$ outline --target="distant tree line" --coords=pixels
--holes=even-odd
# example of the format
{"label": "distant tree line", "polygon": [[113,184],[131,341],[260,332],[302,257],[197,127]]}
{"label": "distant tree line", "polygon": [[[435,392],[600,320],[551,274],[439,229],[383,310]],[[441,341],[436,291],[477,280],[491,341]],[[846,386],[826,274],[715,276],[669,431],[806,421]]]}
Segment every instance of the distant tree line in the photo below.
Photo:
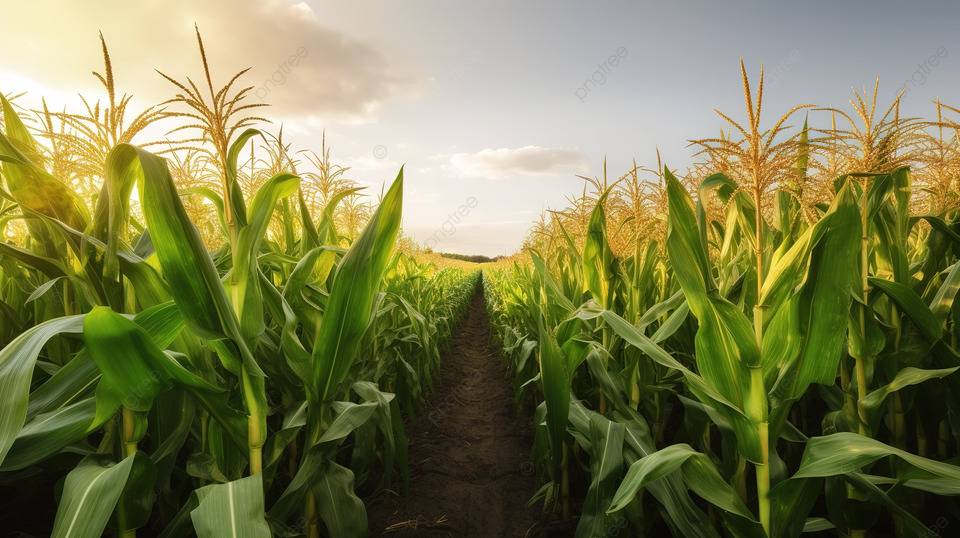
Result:
{"label": "distant tree line", "polygon": [[455,253],[439,252],[440,256],[447,258],[477,263],[483,263],[494,262],[504,257],[502,256],[490,257],[482,255],[468,255]]}

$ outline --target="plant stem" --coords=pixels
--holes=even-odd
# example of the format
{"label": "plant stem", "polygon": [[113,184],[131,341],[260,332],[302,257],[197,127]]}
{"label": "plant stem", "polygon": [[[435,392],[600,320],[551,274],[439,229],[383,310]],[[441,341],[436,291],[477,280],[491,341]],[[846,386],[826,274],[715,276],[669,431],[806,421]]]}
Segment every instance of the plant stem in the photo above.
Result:
{"label": "plant stem", "polygon": [[755,421],[761,452],[761,462],[755,463],[758,506],[760,521],[767,535],[770,536],[771,524],[771,515],[769,495],[770,485],[769,456],[769,426],[767,418],[767,403],[762,370],[759,366],[750,369],[751,381],[751,399],[748,403],[748,416]]}
{"label": "plant stem", "polygon": [[[869,257],[868,202],[866,182],[864,182],[861,197],[860,213],[861,229],[860,270],[861,300],[863,304],[859,305],[859,320],[861,337],[864,343],[864,353],[869,349],[866,318],[870,287],[869,282]],[[860,403],[867,394],[866,362],[868,357],[855,357],[855,375],[857,386],[857,409],[859,421],[858,432],[862,435],[869,436],[865,411]]]}
{"label": "plant stem", "polygon": [[316,500],[313,492],[309,491],[306,498],[306,511],[305,515],[307,522],[307,532],[308,538],[320,538],[319,520],[316,508]]}
{"label": "plant stem", "polygon": [[[267,439],[267,431],[266,414],[267,410],[265,385],[263,376],[251,375],[247,367],[243,366],[241,370],[241,377],[244,400],[247,408],[248,424],[249,472],[250,476],[262,473],[262,449]],[[241,356],[249,357],[250,352],[241,340],[240,345]],[[252,357],[248,360],[253,361]]]}
{"label": "plant stem", "polygon": [[[134,411],[124,406],[121,411],[122,431],[122,451],[125,458],[135,454],[138,449],[138,444],[136,428],[136,416]],[[136,538],[136,529],[124,529],[119,532],[120,538]],[[119,525],[124,527],[123,516],[118,515],[121,520]],[[121,499],[121,505],[126,503],[128,499]],[[122,510],[117,514],[123,514]]]}
{"label": "plant stem", "polygon": [[[758,510],[760,521],[766,535],[770,536],[771,526],[771,513],[769,495],[770,485],[768,404],[762,368],[759,364],[750,367],[750,391],[747,402],[747,414],[755,423],[761,451],[761,461],[755,464]],[[762,303],[762,297],[764,268],[763,259],[764,248],[762,202],[762,194],[759,181],[755,181],[754,195],[755,213],[755,235],[756,289],[757,295],[753,315],[754,329],[758,353],[763,349],[763,328],[765,307]]]}
{"label": "plant stem", "polygon": [[125,407],[122,410],[122,427],[123,449],[124,458],[136,453],[138,449],[138,443],[136,437],[136,419],[133,411]]}
{"label": "plant stem", "polygon": [[259,441],[263,436],[261,429],[261,421],[260,417],[251,414],[248,418],[248,428],[250,471],[250,476],[262,473],[262,445]]}

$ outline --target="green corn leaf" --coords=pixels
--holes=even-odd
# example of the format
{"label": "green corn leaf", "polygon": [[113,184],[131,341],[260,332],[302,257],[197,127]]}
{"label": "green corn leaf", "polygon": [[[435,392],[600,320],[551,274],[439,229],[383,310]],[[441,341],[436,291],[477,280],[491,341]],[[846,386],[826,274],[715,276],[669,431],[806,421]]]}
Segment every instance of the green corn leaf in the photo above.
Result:
{"label": "green corn leaf", "polygon": [[[623,465],[628,465],[642,456],[653,452],[653,444],[648,426],[642,418],[634,412],[629,418],[617,412],[615,422],[624,425],[624,444],[622,448]],[[706,516],[694,506],[683,485],[665,481],[663,488],[651,487],[650,491],[664,506],[672,509],[671,518],[675,520],[679,519],[679,525],[683,525],[685,519],[692,519],[691,523]],[[569,416],[570,424],[577,438],[587,441],[591,440],[591,429],[595,421],[603,424],[610,419],[588,409],[578,400],[572,398]],[[688,534],[699,538],[714,537],[718,536],[709,526],[701,524],[687,527]],[[592,446],[592,441],[586,447]]]}
{"label": "green corn leaf", "polygon": [[897,518],[911,537],[937,538],[939,535],[911,514],[899,503],[893,499],[885,492],[873,483],[865,476],[859,473],[851,473],[845,476],[846,481],[860,493],[873,503],[882,507]]}
{"label": "green corn leaf", "polygon": [[[0,134],[0,153],[14,157],[18,163],[6,159],[0,167],[3,172],[3,177],[10,192],[18,203],[23,207],[48,217],[55,218],[77,229],[84,229],[89,219],[85,207],[76,194],[62,182],[45,171],[37,164],[41,158],[38,147],[32,136],[7,99],[0,95],[0,104],[3,114],[5,134]],[[38,240],[44,240],[48,236],[31,223],[31,229]]]}
{"label": "green corn leaf", "polygon": [[559,285],[550,273],[543,259],[535,253],[531,253],[531,258],[538,273],[542,279],[551,300],[556,302],[565,312],[571,312],[575,310],[575,306],[563,292]]}
{"label": "green corn leaf", "polygon": [[313,489],[316,499],[318,512],[330,535],[347,538],[361,538],[368,535],[366,506],[354,491],[354,475],[351,470],[328,459]]}
{"label": "green corn leaf", "polygon": [[102,535],[126,484],[135,456],[130,456],[116,464],[107,462],[97,457],[88,457],[81,461],[76,468],[67,475],[52,533],[53,538],[96,538]]}
{"label": "green corn leaf", "polygon": [[42,297],[48,292],[61,280],[67,277],[56,277],[56,278],[49,280],[38,286],[34,290],[27,298],[26,303],[32,302]]}
{"label": "green corn leaf", "polygon": [[894,301],[901,310],[911,319],[921,332],[929,341],[933,342],[941,338],[942,330],[940,322],[934,314],[914,291],[904,284],[879,278],[872,277],[868,279],[872,286],[879,289]]}
{"label": "green corn leaf", "polygon": [[91,394],[97,382],[98,376],[98,370],[85,351],[81,351],[76,357],[60,368],[47,380],[29,394],[27,417],[31,420],[39,414],[51,412],[70,404]]}
{"label": "green corn leaf", "polygon": [[615,313],[610,311],[591,311],[586,308],[581,308],[577,314],[587,319],[600,315],[620,337],[643,352],[655,362],[667,368],[680,372],[690,387],[699,397],[714,403],[716,408],[721,409],[746,424],[749,420],[738,407],[728,400],[711,386],[700,376],[679,362],[660,346],[644,335],[626,320]]}
{"label": "green corn leaf", "polygon": [[941,323],[945,321],[953,305],[958,293],[960,293],[960,261],[951,266],[941,286],[932,300],[930,306],[930,310]]}
{"label": "green corn leaf", "polygon": [[[713,278],[705,241],[697,224],[692,201],[678,180],[665,167],[664,172],[668,190],[670,215],[667,242],[667,252],[678,282],[683,290],[689,306],[699,325],[695,342],[698,371],[709,385],[740,409],[745,405],[750,387],[750,367],[760,367],[760,356],[752,325],[740,309],[719,295]],[[760,445],[755,428],[734,426],[744,455],[753,461],[761,461]]]}
{"label": "green corn leaf", "polygon": [[[303,325],[306,341],[312,341],[313,336],[317,334],[323,315],[307,295],[308,287],[314,280],[321,282],[325,281],[336,259],[337,254],[341,254],[345,251],[336,247],[322,246],[310,250],[299,260],[290,274],[282,291],[283,298],[296,315],[296,319],[290,320],[289,334],[284,334],[292,344],[297,322]],[[292,359],[298,364],[294,369],[301,378],[308,381],[300,365],[306,366],[301,353],[293,352],[288,352],[288,360]]]}
{"label": "green corn leaf", "polygon": [[591,481],[576,532],[576,536],[581,537],[608,536],[616,529],[625,527],[626,523],[621,515],[607,513],[622,476],[623,452],[625,426],[596,414],[591,416]]}
{"label": "green corn leaf", "polygon": [[749,522],[755,522],[754,517],[730,485],[724,480],[708,457],[685,444],[675,444],[640,459],[631,466],[616,493],[608,513],[624,509],[640,489],[653,482],[679,471],[683,473],[687,486],[698,495],[716,506]]}
{"label": "green corn leaf", "polygon": [[361,339],[369,324],[372,308],[399,232],[402,206],[403,174],[402,168],[397,177],[364,230],[351,247],[338,267],[333,287],[313,349],[315,368],[312,396],[319,401],[326,401],[334,395],[356,357],[361,344]]}
{"label": "green corn leaf", "polygon": [[873,475],[859,474],[864,478],[874,485],[893,486],[900,485],[937,495],[952,496],[960,496],[960,482],[946,478],[920,478],[916,479],[908,477],[912,474],[919,475],[923,473],[914,473],[907,471],[902,478],[892,478]]}
{"label": "green corn leaf", "polygon": [[307,252],[319,246],[320,242],[319,236],[310,213],[302,187],[297,194],[298,200],[299,212],[301,219],[301,231],[302,235],[300,243],[300,255],[305,256]]}
{"label": "green corn leaf", "polygon": [[133,455],[134,460],[116,509],[116,526],[119,533],[130,532],[146,526],[149,521],[157,495],[155,490],[158,470],[152,459],[142,452],[138,452]]}
{"label": "green corn leaf", "polygon": [[804,523],[802,530],[803,533],[816,533],[835,529],[835,526],[828,520],[824,518],[808,518]]}
{"label": "green corn leaf", "polygon": [[[796,292],[774,316],[774,320],[764,335],[765,368],[777,379],[771,393],[780,403],[774,404],[771,433],[776,439],[779,427],[790,408],[789,403],[801,397],[812,383],[833,384],[845,344],[844,331],[837,328],[845,326],[848,318],[855,275],[843,269],[853,266],[857,260],[860,231],[858,209],[851,189],[848,184],[840,190],[826,216],[807,232],[811,237],[808,267],[804,273],[789,278],[795,285]],[[790,251],[808,248],[803,246],[805,239],[800,239]],[[771,272],[768,278],[780,280]],[[811,241],[817,235],[821,235],[816,242]]]}
{"label": "green corn leaf", "polygon": [[308,491],[312,491],[317,502],[318,511],[331,536],[365,536],[367,531],[367,519],[365,506],[354,492],[354,476],[352,471],[333,462],[323,452],[322,447],[314,447],[306,453],[297,472],[275,504],[271,508],[269,514],[272,520],[285,521],[293,515],[302,507]]}
{"label": "green corn leaf", "polygon": [[315,445],[306,451],[302,458],[296,472],[274,504],[270,508],[268,513],[270,520],[286,521],[294,516],[302,508],[308,492],[319,480],[320,475],[325,465],[326,458],[323,447]]}
{"label": "green corn leaf", "polygon": [[[720,536],[708,521],[708,517],[700,509],[691,498],[680,474],[674,474],[647,485],[645,489],[666,509],[666,516],[676,534],[692,538],[711,538]],[[624,465],[628,467],[639,459],[656,451],[648,426],[642,417],[630,409],[625,416],[619,411],[615,411],[616,421],[625,425]],[[571,405],[571,423],[576,421],[574,410],[585,412],[581,405]]]}
{"label": "green corn leaf", "polygon": [[[797,292],[798,288],[803,284],[810,271],[811,259],[811,250],[816,247],[835,219],[835,211],[826,215],[813,226],[809,228],[796,240],[791,248],[774,256],[764,281],[761,296],[761,303],[772,312],[776,312],[781,304]],[[765,322],[771,321],[765,318]]]}
{"label": "green corn leaf", "polygon": [[957,371],[960,367],[940,369],[928,370],[911,367],[907,367],[900,370],[891,382],[871,392],[860,400],[860,405],[868,409],[877,409],[889,395],[906,387],[919,384],[932,379],[939,379],[950,375]]}
{"label": "green corn leaf", "polygon": [[278,174],[266,182],[258,191],[251,203],[249,213],[246,219],[247,224],[240,229],[237,241],[233,251],[233,267],[225,279],[225,288],[231,299],[235,311],[239,317],[241,334],[248,342],[252,342],[263,333],[265,328],[263,299],[260,287],[257,259],[260,253],[260,247],[276,205],[281,200],[293,194],[299,186],[299,178],[291,174]]}
{"label": "green corn leaf", "polygon": [[701,201],[710,199],[711,191],[716,191],[717,195],[724,203],[728,202],[731,197],[738,189],[736,182],[723,173],[715,173],[705,178],[699,185],[696,209],[697,209],[697,219],[701,224],[702,233],[705,233],[706,221],[707,221],[706,208]]}
{"label": "green corn leaf", "polygon": [[[382,392],[375,383],[368,381],[357,381],[352,386],[353,391],[357,393],[365,403],[376,404],[375,413],[373,419],[382,436],[384,446],[382,450],[383,454],[383,464],[385,469],[392,469],[396,461],[401,467],[401,479],[408,480],[406,465],[406,442],[403,421],[398,408],[399,403],[395,394]],[[387,471],[382,482],[385,488],[389,486],[391,474]]]}
{"label": "green corn leaf", "polygon": [[611,308],[613,304],[613,294],[616,284],[617,261],[613,254],[607,241],[606,232],[606,222],[604,204],[606,197],[606,193],[601,196],[593,210],[588,225],[582,259],[585,290],[590,292],[598,303],[605,308]]}
{"label": "green corn leaf", "polygon": [[38,414],[20,430],[0,469],[4,471],[20,470],[41,462],[57,453],[67,446],[81,440],[100,424],[92,423],[95,415],[96,407],[95,398],[90,397],[45,413]]}
{"label": "green corn leaf", "polygon": [[342,440],[355,430],[370,420],[377,409],[378,404],[372,403],[357,404],[350,402],[333,402],[332,407],[335,417],[330,425],[325,429],[323,434],[317,442],[319,444],[335,441]]}
{"label": "green corn leaf", "polygon": [[209,187],[198,186],[181,189],[181,193],[185,196],[198,196],[210,202],[216,210],[217,216],[217,220],[220,226],[220,230],[226,237],[229,233],[225,218],[223,197],[215,190]]}
{"label": "green corn leaf", "polygon": [[106,307],[96,307],[84,318],[84,337],[89,355],[97,365],[102,377],[98,391],[97,422],[101,422],[116,411],[116,405],[122,405],[131,410],[143,412],[149,410],[158,394],[176,383],[194,392],[218,393],[223,391],[182,367],[175,359],[163,352],[141,326]]}
{"label": "green corn leaf", "polygon": [[570,376],[564,356],[553,335],[541,323],[538,337],[542,388],[547,411],[546,418],[551,452],[554,456],[553,467],[554,472],[558,474],[560,467],[560,458],[566,438],[566,431],[570,406]]}
{"label": "green corn leaf", "polygon": [[270,537],[271,533],[265,519],[264,510],[262,476],[258,474],[223,484],[205,486],[195,491],[199,504],[189,513],[198,538],[251,538]]}
{"label": "green corn leaf", "polygon": [[950,225],[941,217],[934,215],[921,215],[914,218],[921,219],[927,222],[939,233],[951,241],[956,245],[960,246],[960,234],[953,230]]}
{"label": "green corn leaf", "polygon": [[825,436],[810,438],[806,445],[800,467],[791,479],[837,476],[843,474],[854,473],[878,459],[890,456],[898,458],[908,465],[939,477],[954,480],[960,480],[960,467],[921,457],[885,444],[876,440],[850,432],[843,432]]}
{"label": "green corn leaf", "polygon": [[258,129],[248,128],[241,132],[229,146],[226,158],[226,197],[231,206],[235,224],[239,229],[247,225],[247,211],[239,181],[238,163],[240,154],[246,144],[253,138],[262,134]]}
{"label": "green corn leaf", "polygon": [[118,174],[114,168],[108,167],[97,203],[94,216],[93,229],[93,235],[106,242],[106,246],[104,254],[104,276],[109,279],[114,279],[119,271],[118,254],[122,240],[129,224],[128,220],[130,209],[130,199],[135,183],[135,177],[130,174]]}
{"label": "green corn leaf", "polygon": [[771,536],[795,537],[805,532],[807,517],[814,506],[818,498],[823,492],[823,480],[817,479],[807,479],[803,480],[783,480],[774,486],[770,492],[771,508]]}
{"label": "green corn leaf", "polygon": [[[37,414],[56,411],[89,395],[98,382],[99,372],[95,362],[91,360],[87,351],[83,350],[72,360],[62,367],[42,385],[30,393],[27,416],[32,420]],[[166,347],[178,336],[183,326],[182,319],[179,311],[173,302],[168,302],[140,311],[133,319],[136,324],[143,328],[158,347]]]}
{"label": "green corn leaf", "polygon": [[687,320],[689,315],[689,307],[684,302],[674,310],[658,328],[650,338],[652,342],[659,344],[665,341],[676,333]]}
{"label": "green corn leaf", "polygon": [[37,358],[47,341],[56,336],[67,333],[78,334],[83,331],[83,315],[77,315],[54,319],[37,325],[25,331],[0,351],[0,418],[0,463],[3,463],[5,457],[26,419],[30,384]]}
{"label": "green corn leaf", "polygon": [[240,337],[238,322],[221,284],[219,275],[195,228],[187,216],[165,162],[162,158],[130,145],[118,145],[108,156],[107,167],[108,173],[135,178],[140,193],[145,219],[165,278],[169,285],[170,292],[182,312],[188,325],[203,336],[209,338]]}
{"label": "green corn leaf", "polygon": [[23,263],[40,271],[50,278],[56,278],[66,276],[67,272],[66,268],[56,259],[41,256],[16,246],[4,243],[0,243],[0,255],[7,256]]}
{"label": "green corn leaf", "polygon": [[635,325],[638,329],[642,330],[651,324],[657,321],[670,312],[674,311],[682,305],[685,301],[682,291],[678,291],[666,299],[656,304],[645,311]]}
{"label": "green corn leaf", "polygon": [[335,224],[335,211],[340,202],[346,198],[355,195],[363,190],[363,188],[348,188],[339,191],[330,198],[323,209],[321,221],[317,228],[318,241],[330,246],[334,246],[338,244],[339,240]]}
{"label": "green corn leaf", "polygon": [[[142,412],[148,411],[157,395],[170,387],[169,378],[154,369],[154,364],[161,362],[156,357],[146,358],[148,354],[162,354],[143,329],[130,320],[114,312],[107,307],[96,307],[84,318],[84,341],[91,358],[97,365],[102,377],[98,391],[98,400],[102,390],[107,390],[118,399],[119,403],[130,410]],[[98,421],[104,420],[117,409],[109,409],[102,412],[107,416],[100,415]]]}

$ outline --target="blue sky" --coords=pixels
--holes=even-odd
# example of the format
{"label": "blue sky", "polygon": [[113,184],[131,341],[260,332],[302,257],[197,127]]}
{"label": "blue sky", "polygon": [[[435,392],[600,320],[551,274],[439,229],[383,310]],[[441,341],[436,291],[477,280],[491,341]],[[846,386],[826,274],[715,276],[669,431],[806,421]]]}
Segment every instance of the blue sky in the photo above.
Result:
{"label": "blue sky", "polygon": [[[241,0],[143,2],[92,2],[81,9],[45,1],[9,8],[0,36],[0,90],[7,93],[27,90],[75,106],[75,93],[94,88],[90,70],[98,66],[97,29],[102,29],[113,51],[119,82],[146,102],[167,96],[168,89],[152,73],[153,66],[177,73],[198,73],[190,34],[194,20],[201,25],[216,70],[224,75],[251,64],[250,83],[261,86],[300,49],[305,57],[262,97],[274,106],[267,114],[282,123],[297,148],[317,148],[324,128],[336,159],[353,167],[353,176],[377,193],[402,162],[407,164],[404,228],[409,235],[438,249],[491,255],[515,252],[533,219],[545,208],[557,208],[582,185],[576,174],[596,175],[606,155],[611,175],[623,173],[633,159],[652,166],[658,146],[670,167],[683,168],[692,161],[687,139],[715,135],[721,126],[714,107],[743,118],[738,62],[742,55],[753,78],[762,62],[768,72],[765,111],[769,122],[798,102],[846,108],[853,88],[870,87],[879,75],[883,105],[911,78],[904,101],[904,114],[931,116],[935,97],[960,105],[960,4],[949,2],[414,2]],[[605,80],[577,92],[611,55],[620,54],[617,65],[604,68]],[[10,25],[15,19],[60,15],[63,23]],[[829,120],[814,114],[811,124]]]}

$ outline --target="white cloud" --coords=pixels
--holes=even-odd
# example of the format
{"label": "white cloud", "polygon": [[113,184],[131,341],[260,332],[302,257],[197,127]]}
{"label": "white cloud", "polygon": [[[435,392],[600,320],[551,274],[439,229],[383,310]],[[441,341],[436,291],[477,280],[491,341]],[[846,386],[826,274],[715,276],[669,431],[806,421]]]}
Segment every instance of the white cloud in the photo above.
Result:
{"label": "white cloud", "polygon": [[501,178],[519,175],[533,176],[548,175],[567,175],[586,171],[587,159],[579,149],[558,147],[545,147],[530,145],[518,148],[484,149],[474,153],[457,153],[449,156],[449,164],[461,175],[472,177]]}
{"label": "white cloud", "polygon": [[[97,32],[102,31],[110,48],[119,89],[152,103],[172,97],[174,88],[154,73],[155,67],[179,80],[188,75],[200,85],[202,77],[193,26],[199,24],[216,83],[223,84],[238,70],[253,66],[241,83],[255,87],[253,98],[273,105],[267,114],[274,118],[300,115],[347,122],[368,121],[383,102],[416,89],[414,80],[393,70],[382,52],[338,29],[323,27],[322,20],[307,3],[288,0],[178,0],[131,2],[124,0],[108,0],[95,2],[19,2],[4,6],[4,20],[22,22],[6,25],[0,36],[0,49],[30,51],[26,54],[7,54],[0,65],[0,80],[10,83],[13,72],[51,87],[86,92],[97,87],[89,71],[102,69]],[[1,90],[8,93],[37,88],[6,87]]]}

